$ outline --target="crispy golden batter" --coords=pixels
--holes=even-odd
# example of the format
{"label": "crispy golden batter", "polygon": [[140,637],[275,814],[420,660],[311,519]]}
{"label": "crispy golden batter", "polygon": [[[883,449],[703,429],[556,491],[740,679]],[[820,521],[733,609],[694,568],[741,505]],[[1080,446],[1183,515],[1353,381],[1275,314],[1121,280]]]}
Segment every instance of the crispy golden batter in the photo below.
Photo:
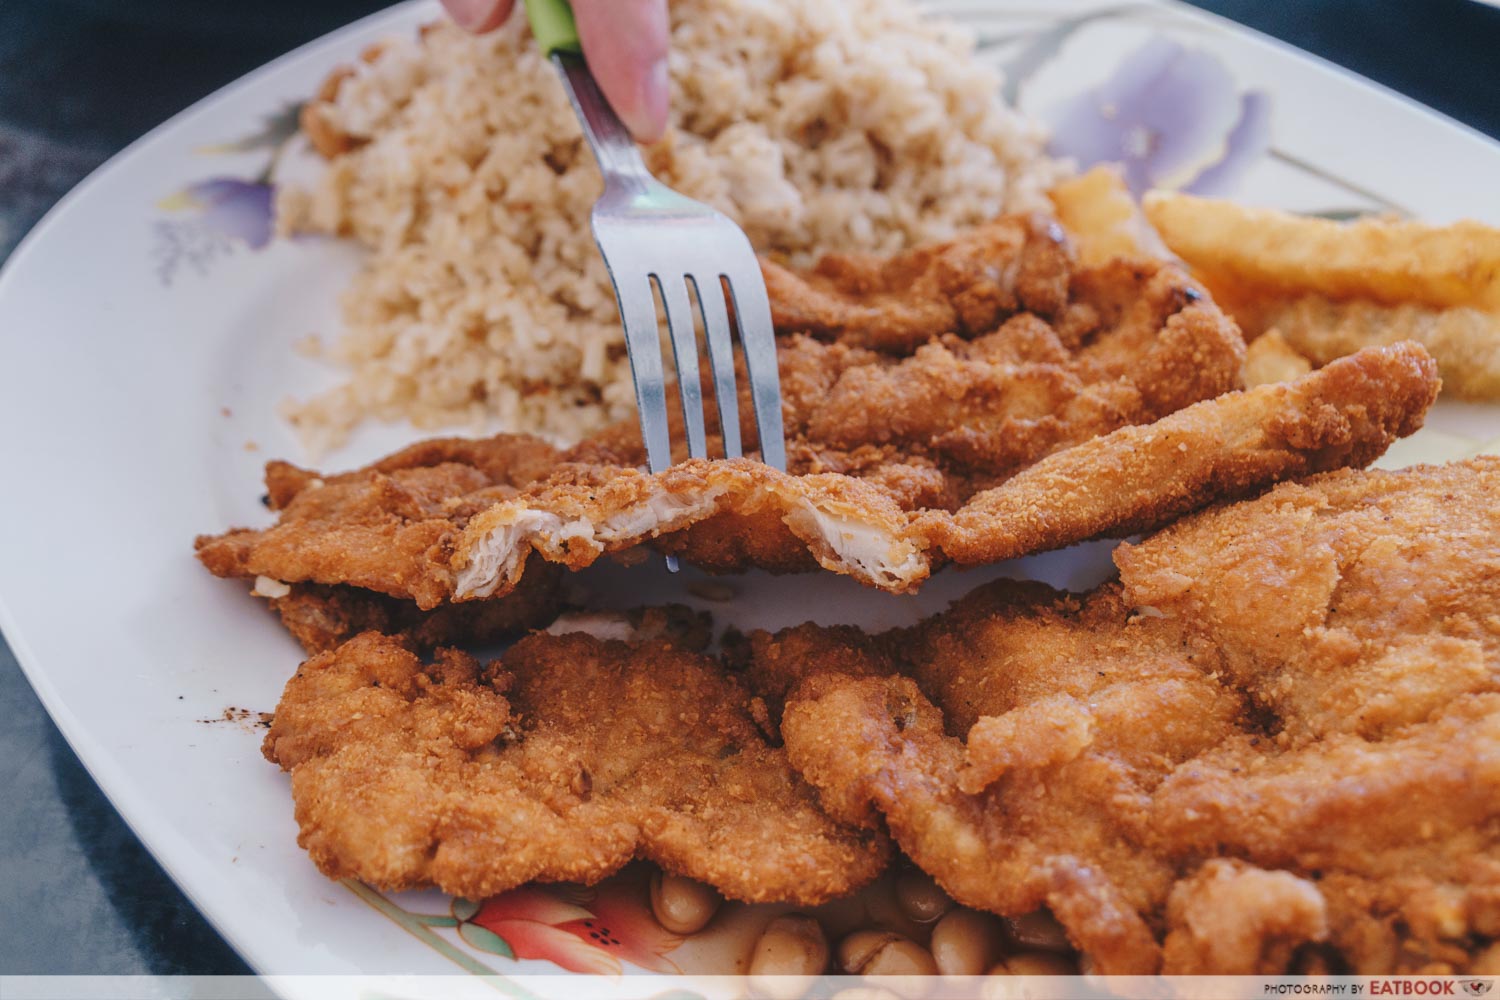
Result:
{"label": "crispy golden batter", "polygon": [[1239,333],[1176,268],[1154,263],[1118,261],[1076,274],[1073,284],[1080,297],[1071,324],[1050,324],[1032,312],[1017,315],[993,330],[966,340],[954,335],[933,339],[899,360],[840,343],[830,345],[795,337],[781,349],[784,389],[793,437],[819,450],[837,452],[873,445],[932,460],[949,476],[969,479],[977,489],[999,481],[1055,451],[1129,425],[1147,423],[1199,401],[1239,388],[1243,355]]}
{"label": "crispy golden batter", "polygon": [[1290,383],[1266,385],[1196,404],[1148,425],[1129,427],[1059,452],[1016,475],[999,487],[977,495],[953,515],[930,511],[914,517],[913,533],[954,561],[969,565],[997,562],[1099,536],[1121,536],[1154,529],[1209,502],[1246,495],[1279,481],[1346,467],[1362,467],[1374,461],[1396,440],[1418,430],[1440,387],[1433,361],[1418,345],[1404,344],[1382,349],[1367,349]]}
{"label": "crispy golden batter", "polygon": [[604,641],[585,634],[537,635],[519,643],[487,669],[465,654],[447,649],[427,665],[395,638],[368,633],[303,665],[287,686],[264,747],[268,758],[290,771],[302,846],[329,877],[354,877],[389,890],[433,884],[450,893],[479,900],[529,881],[598,881],[637,857],[711,884],[733,899],[815,904],[857,888],[880,873],[890,853],[884,836],[833,822],[752,720],[746,690],[713,661],[667,637],[632,642]]}
{"label": "crispy golden batter", "polygon": [[[873,307],[927,318],[927,331],[871,351],[869,329],[853,319],[839,328],[804,324],[830,341],[799,334],[783,338],[779,352],[791,480],[757,466],[689,464],[654,482],[633,471],[646,459],[634,420],[608,430],[564,453],[527,436],[426,441],[355,472],[326,476],[275,461],[267,468],[267,502],[282,515],[276,526],[198,539],[198,557],[216,575],[363,588],[433,609],[451,598],[504,594],[521,579],[525,552],[478,550],[506,544],[505,533],[533,540],[551,559],[576,568],[603,554],[647,542],[716,570],[755,566],[786,571],[826,566],[899,591],[919,585],[931,562],[900,534],[913,511],[951,511],[1047,457],[1131,425],[1142,425],[1240,386],[1244,348],[1238,329],[1179,268],[1159,260],[1123,260],[1077,268],[1063,234],[1053,225],[1011,217],[944,243],[883,261],[832,259],[806,280],[819,287],[863,273],[890,285]],[[492,508],[487,525],[503,534],[497,541],[469,526],[475,514]],[[747,382],[740,373],[742,427],[754,431]],[[674,443],[685,440],[677,408],[669,408]],[[710,453],[722,452],[710,418]]]}
{"label": "crispy golden batter", "polygon": [[[451,575],[438,566],[470,516],[556,470],[563,456],[556,448],[525,435],[500,435],[486,439],[439,438],[417,443],[361,469],[337,475],[323,475],[277,460],[266,467],[266,505],[282,513],[279,524],[268,530],[235,529],[218,536],[200,536],[194,542],[199,560],[216,576],[236,578],[268,577],[275,581],[350,586],[416,602],[423,611],[439,605],[451,586]],[[310,622],[318,615],[306,602],[333,598],[341,606],[326,613],[348,619],[353,629],[344,638],[365,630],[406,631],[416,623],[407,613],[390,607],[376,612],[374,603],[355,609],[352,596],[305,591],[287,606],[297,620],[309,621],[307,634],[335,635],[326,624]],[[541,581],[532,592],[539,603],[548,589]]]}
{"label": "crispy golden batter", "polygon": [[[956,335],[933,337],[904,356],[866,349],[851,335],[825,341],[795,333],[779,340],[779,364],[791,474],[835,472],[878,483],[905,507],[959,507],[966,498],[1051,453],[1128,425],[1146,423],[1190,404],[1240,388],[1244,346],[1238,330],[1179,269],[1156,260],[1117,261],[1073,272],[1070,283],[1072,299],[1061,322],[1048,322],[1030,312],[1012,316],[992,330],[966,339]],[[645,458],[634,421],[599,434],[567,453],[567,461],[582,465],[644,465]],[[750,451],[757,446],[746,380],[741,372],[741,421]],[[669,409],[675,461],[686,460],[679,413]],[[720,451],[710,413],[709,455]]]}
{"label": "crispy golden batter", "polygon": [[284,484],[293,477],[286,466],[274,467],[267,476],[272,496],[286,501],[278,524],[266,530],[235,529],[221,536],[199,536],[195,544],[200,561],[215,575],[226,577],[269,577],[278,581],[350,585],[417,602],[425,610],[440,604],[451,590],[452,573],[446,566],[459,532],[470,517],[518,491],[497,483],[476,466],[449,462],[383,472],[372,468],[323,480],[312,476],[294,487]]}
{"label": "crispy golden batter", "polygon": [[1290,384],[1265,386],[1199,403],[1143,426],[1127,427],[1055,452],[994,488],[972,495],[957,511],[918,509],[874,474],[862,479],[840,473],[786,475],[749,460],[688,461],[654,477],[629,468],[567,464],[543,481],[518,492],[477,469],[451,464],[352,474],[294,495],[275,528],[199,540],[200,559],[217,574],[354,585],[409,599],[428,609],[446,601],[502,596],[518,585],[533,557],[579,569],[605,555],[648,543],[718,571],[753,565],[783,571],[821,567],[897,593],[912,590],[945,561],[978,566],[1097,537],[1148,530],[1214,500],[1243,495],[1286,478],[1373,461],[1395,439],[1416,430],[1438,387],[1430,358],[1415,344],[1363,351]]}
{"label": "crispy golden batter", "polygon": [[1264,973],[1284,970],[1299,948],[1324,946],[1357,973],[1466,971],[1500,929],[1500,497],[1500,458],[1393,473],[1342,471],[1279,487],[1258,499],[1200,513],[1115,556],[1122,580],[1079,598],[1038,586],[997,583],[915,629],[865,639],[848,630],[799,629],[746,642],[747,677],[775,707],[785,700],[781,731],[793,765],[820,790],[829,813],[848,822],[884,821],[901,847],[962,903],[1010,915],[1047,904],[1103,972]]}
{"label": "crispy golden batter", "polygon": [[793,271],[766,259],[761,265],[772,304],[773,323],[779,332],[836,336],[847,344],[905,353],[942,334],[970,336],[991,332],[1007,317],[1023,310],[1048,319],[1060,318],[1068,303],[1072,256],[1062,229],[1052,220],[1010,217],[977,227],[950,241],[914,248],[888,258],[865,254],[829,254],[806,272]]}
{"label": "crispy golden batter", "polygon": [[1168,643],[1141,642],[1115,589],[1083,602],[1041,587],[1003,582],[974,594],[947,614],[917,629],[859,644],[845,633],[826,642],[840,651],[831,665],[817,629],[753,639],[752,684],[768,683],[767,698],[791,691],[781,728],[793,765],[820,790],[829,813],[848,822],[883,820],[903,850],[961,903],[1010,916],[1050,905],[1077,945],[1105,972],[1154,972],[1159,948],[1141,913],[1165,898],[1174,874],[1170,865],[1129,839],[1127,822],[1160,769],[1211,748],[1243,708],[1239,699],[1210,681]]}
{"label": "crispy golden batter", "polygon": [[[359,470],[337,475],[324,475],[281,461],[270,461],[266,468],[266,503],[274,510],[283,510],[307,486],[359,484],[368,481],[370,472],[392,475],[413,470],[437,469],[462,478],[455,480],[451,488],[455,496],[481,483],[480,488],[522,487],[548,475],[564,458],[563,453],[545,442],[527,435],[498,435],[484,439],[437,438],[415,443]],[[477,478],[469,479],[469,473],[477,473]]]}
{"label": "crispy golden batter", "polygon": [[[1313,367],[1311,361],[1292,347],[1280,330],[1273,327],[1250,342],[1246,350],[1245,379],[1247,387],[1279,382],[1292,381],[1308,373]],[[1329,356],[1323,363],[1334,359]],[[1346,354],[1354,351],[1340,352]]]}

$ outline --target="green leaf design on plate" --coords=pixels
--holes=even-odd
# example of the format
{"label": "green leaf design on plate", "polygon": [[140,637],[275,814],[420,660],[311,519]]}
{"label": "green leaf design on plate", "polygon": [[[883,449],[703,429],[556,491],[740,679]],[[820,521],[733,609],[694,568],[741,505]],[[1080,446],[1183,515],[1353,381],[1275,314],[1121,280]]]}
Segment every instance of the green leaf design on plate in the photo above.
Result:
{"label": "green leaf design on plate", "polygon": [[198,152],[208,154],[239,153],[262,149],[273,149],[281,145],[298,131],[303,104],[299,102],[284,105],[281,109],[264,117],[258,130],[237,140],[200,148]]}
{"label": "green leaf design on plate", "polygon": [[433,927],[456,927],[460,922],[452,916],[440,915],[418,914],[411,914],[417,921],[426,926]]}
{"label": "green leaf design on plate", "polygon": [[451,903],[451,911],[454,918],[458,921],[462,922],[470,920],[478,913],[481,907],[480,903],[463,898],[455,897]]}
{"label": "green leaf design on plate", "polygon": [[514,958],[514,952],[508,943],[498,935],[484,928],[472,923],[462,923],[459,928],[459,933],[463,940],[474,948],[508,958]]}
{"label": "green leaf design on plate", "polygon": [[1139,4],[1126,4],[1060,20],[1055,25],[1032,36],[1031,40],[1000,67],[1003,79],[1002,95],[1007,103],[1013,106],[1017,105],[1024,85],[1055,57],[1076,32],[1094,22],[1127,17],[1146,6]]}
{"label": "green leaf design on plate", "polygon": [[1306,213],[1310,216],[1338,222],[1347,222],[1383,214],[1373,209],[1350,209],[1328,209]]}
{"label": "green leaf design on plate", "polygon": [[1402,205],[1396,203],[1369,189],[1358,186],[1348,180],[1299,157],[1277,148],[1272,148],[1268,154],[1273,158],[1305,173],[1333,184],[1349,193],[1373,203],[1376,207],[1369,210],[1370,215],[1380,212],[1392,213],[1409,218],[1415,214]]}

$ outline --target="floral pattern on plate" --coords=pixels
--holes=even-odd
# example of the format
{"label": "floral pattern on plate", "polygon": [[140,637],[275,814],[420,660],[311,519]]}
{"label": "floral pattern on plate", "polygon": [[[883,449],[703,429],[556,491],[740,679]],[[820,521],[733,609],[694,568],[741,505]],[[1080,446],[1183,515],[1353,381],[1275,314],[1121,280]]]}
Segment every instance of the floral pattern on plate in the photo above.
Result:
{"label": "floral pattern on plate", "polygon": [[552,886],[526,886],[479,903],[455,899],[452,912],[459,921],[458,933],[469,945],[504,954],[493,946],[503,943],[511,958],[544,959],[572,972],[615,975],[622,973],[622,961],[651,972],[676,974],[681,970],[665,956],[681,944],[681,938],[662,929],[648,909],[640,884],[610,880],[593,889]]}
{"label": "floral pattern on plate", "polygon": [[264,150],[270,154],[264,167],[252,177],[218,175],[194,182],[161,200],[157,207],[170,216],[156,222],[153,251],[158,279],[168,287],[184,265],[203,275],[214,260],[241,245],[261,251],[272,239],[276,171],[297,133],[302,104],[290,104],[264,119],[258,129],[237,140],[196,150],[203,155],[241,154]]}
{"label": "floral pattern on plate", "polygon": [[1075,159],[1081,167],[1110,162],[1120,163],[1129,188],[1138,195],[1153,188],[1169,188],[1207,195],[1225,195],[1234,189],[1243,171],[1270,148],[1271,99],[1257,89],[1239,93],[1234,79],[1213,55],[1158,36],[1127,56],[1108,79],[1065,102],[1049,115],[1053,131],[1051,153]]}
{"label": "floral pattern on plate", "polygon": [[[1067,61],[1063,47],[1084,29],[1105,21],[1149,21],[1154,37],[1125,54],[1106,76],[1037,111],[1052,130],[1051,152],[1085,168],[1101,162],[1119,162],[1133,192],[1166,187],[1219,197],[1233,194],[1246,170],[1267,155],[1319,176],[1383,209],[1397,206],[1275,148],[1272,137],[1272,100],[1262,89],[1243,89],[1216,55],[1180,42],[1157,29],[1177,22],[1171,7],[1149,3],[1121,5],[1066,18],[996,7],[981,17],[1020,26],[981,36],[980,46],[1002,52],[1003,97],[1015,105],[1028,82],[1048,67]],[[523,887],[483,901],[449,899],[447,913],[422,913],[353,880],[344,883],[355,895],[467,973],[498,978],[501,973],[481,959],[500,958],[507,971],[515,960],[541,960],[572,972],[620,976],[628,966],[665,974],[683,971],[669,956],[684,942],[655,922],[642,880],[624,874],[592,888],[553,885]],[[216,173],[189,184],[157,203],[164,216],[155,222],[153,251],[161,284],[169,286],[184,267],[204,275],[217,258],[240,249],[263,250],[274,236],[273,211],[279,166],[294,144],[301,104],[288,104],[266,118],[242,139],[193,151],[203,155],[267,154],[262,169],[248,174]],[[1369,209],[1325,213],[1355,215]]]}
{"label": "floral pattern on plate", "polygon": [[636,867],[592,887],[559,884],[524,886],[480,902],[451,898],[449,914],[430,914],[406,908],[388,896],[351,879],[343,882],[355,895],[466,970],[479,975],[497,975],[494,971],[436,931],[454,929],[460,941],[475,951],[511,960],[542,959],[570,972],[619,977],[627,965],[658,974],[678,974],[683,970],[666,956],[682,945],[684,939],[663,929],[652,914],[643,869]]}

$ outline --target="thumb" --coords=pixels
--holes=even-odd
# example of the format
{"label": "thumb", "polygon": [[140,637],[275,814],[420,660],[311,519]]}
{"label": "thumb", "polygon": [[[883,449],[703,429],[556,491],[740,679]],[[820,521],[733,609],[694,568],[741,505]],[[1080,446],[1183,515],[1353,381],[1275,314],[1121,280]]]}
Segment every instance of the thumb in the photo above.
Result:
{"label": "thumb", "polygon": [[473,32],[484,32],[492,30],[502,24],[509,16],[514,5],[514,0],[442,0],[443,5],[448,14],[460,27]]}
{"label": "thumb", "polygon": [[572,0],[585,59],[607,100],[638,141],[650,143],[660,138],[666,129],[670,91],[667,64],[669,25],[666,0]]}

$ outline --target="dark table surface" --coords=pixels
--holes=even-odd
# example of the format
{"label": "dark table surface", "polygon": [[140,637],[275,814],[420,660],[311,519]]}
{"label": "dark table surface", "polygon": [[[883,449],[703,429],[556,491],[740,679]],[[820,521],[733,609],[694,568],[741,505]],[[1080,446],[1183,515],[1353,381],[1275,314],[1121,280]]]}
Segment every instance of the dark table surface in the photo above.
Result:
{"label": "dark table surface", "polygon": [[[209,4],[188,0],[3,0],[0,4],[0,261],[53,203],[107,157],[181,108],[303,42],[386,5],[382,0],[264,0]],[[42,708],[5,645],[0,647],[0,793],[8,806],[0,813],[0,974],[108,974],[113,975],[246,973],[246,966],[170,882],[94,784]],[[1198,4],[1343,64],[1500,139],[1500,11],[1464,0],[1349,0],[1200,0]]]}

